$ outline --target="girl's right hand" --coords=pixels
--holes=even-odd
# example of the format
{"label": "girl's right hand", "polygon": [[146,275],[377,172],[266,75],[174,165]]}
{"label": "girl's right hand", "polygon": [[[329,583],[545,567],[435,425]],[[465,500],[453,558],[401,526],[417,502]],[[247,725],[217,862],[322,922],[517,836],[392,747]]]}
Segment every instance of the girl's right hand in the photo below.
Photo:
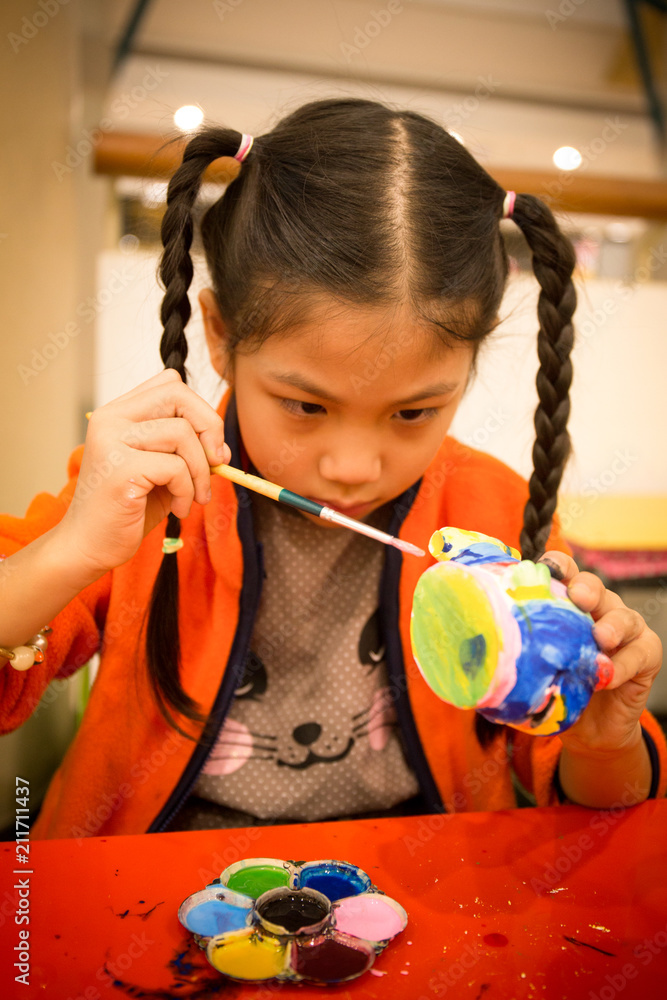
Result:
{"label": "girl's right hand", "polygon": [[108,571],[126,562],[135,554],[144,536],[171,512],[180,518],[187,517],[193,501],[204,505],[211,499],[210,466],[230,462],[231,451],[224,441],[223,421],[213,408],[184,383],[175,369],[166,369],[133,390],[94,411],[90,418],[81,468],[72,502],[56,530],[68,563],[81,578],[83,587]]}

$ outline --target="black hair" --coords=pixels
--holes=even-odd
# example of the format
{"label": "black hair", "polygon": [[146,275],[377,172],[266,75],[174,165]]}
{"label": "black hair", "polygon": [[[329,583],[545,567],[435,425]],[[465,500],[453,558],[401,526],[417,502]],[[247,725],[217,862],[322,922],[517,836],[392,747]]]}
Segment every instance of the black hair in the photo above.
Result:
{"label": "black hair", "polygon": [[[306,104],[256,139],[236,178],[202,218],[201,235],[213,286],[232,350],[241,343],[250,351],[272,335],[294,328],[307,316],[317,295],[325,294],[346,303],[364,305],[405,303],[447,344],[466,340],[475,351],[496,323],[509,269],[500,227],[505,191],[441,125],[419,114],[360,99],[327,99]],[[560,231],[549,208],[530,194],[517,194],[513,215],[531,250],[535,276],[540,283],[536,431],[530,489],[520,541],[523,558],[536,559],[543,553],[570,444],[567,430],[575,293],[571,278],[575,260],[572,246]],[[206,168],[216,159],[236,154],[242,134],[226,128],[205,127],[187,143],[182,164],[170,180],[162,229],[163,252],[159,274],[165,290],[161,313],[164,330],[160,347],[163,363],[186,378],[187,341],[183,330],[190,316],[188,292],[192,277],[193,209]],[[147,629],[147,654],[150,680],[162,713],[174,725],[173,712],[192,720],[204,721],[180,683],[177,556],[165,555],[153,591]],[[477,733],[483,743],[500,728],[478,717]],[[166,535],[179,537],[180,520],[169,514]]]}

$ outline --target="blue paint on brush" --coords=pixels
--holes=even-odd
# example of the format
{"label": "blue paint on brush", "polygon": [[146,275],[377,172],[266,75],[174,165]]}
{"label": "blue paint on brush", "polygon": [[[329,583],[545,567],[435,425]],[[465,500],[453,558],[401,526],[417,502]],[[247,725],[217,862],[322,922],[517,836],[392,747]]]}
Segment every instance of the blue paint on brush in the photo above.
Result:
{"label": "blue paint on brush", "polygon": [[186,926],[194,933],[209,937],[229,931],[240,929],[247,926],[250,910],[226,902],[222,900],[212,899],[204,902],[190,910],[185,919]]}
{"label": "blue paint on brush", "polygon": [[333,902],[339,899],[358,894],[367,890],[370,886],[370,879],[351,866],[324,864],[301,869],[298,888],[309,888],[320,892]]}

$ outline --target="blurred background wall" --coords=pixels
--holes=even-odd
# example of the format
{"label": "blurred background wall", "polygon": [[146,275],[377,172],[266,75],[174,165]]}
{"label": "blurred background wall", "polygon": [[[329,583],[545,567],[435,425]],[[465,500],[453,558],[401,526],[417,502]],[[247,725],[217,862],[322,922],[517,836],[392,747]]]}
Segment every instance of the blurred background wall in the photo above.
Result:
{"label": "blurred background wall", "polygon": [[[84,435],[84,411],[158,366],[154,271],[165,182],[127,174],[117,163],[96,174],[107,135],[180,136],[173,113],[185,104],[197,106],[207,119],[260,133],[282,115],[310,98],[340,93],[377,98],[431,114],[459,136],[488,169],[510,180],[518,171],[543,173],[546,191],[566,201],[575,184],[587,178],[653,184],[662,179],[662,146],[622,0],[466,0],[383,0],[375,4],[361,0],[197,0],[186,5],[175,0],[7,0],[0,9],[3,83],[0,244],[3,322],[0,326],[3,400],[11,429],[0,438],[1,508],[20,515],[37,489],[58,490],[64,482],[66,456]],[[623,490],[667,493],[666,466],[654,460],[667,414],[647,407],[659,407],[666,346],[657,324],[660,308],[645,299],[645,285],[659,281],[658,300],[664,287],[664,219],[585,212],[561,210],[561,220],[577,243],[581,300],[578,316],[587,351],[577,369],[573,413],[576,451],[584,464],[570,466],[566,488],[573,493],[614,455],[620,412],[613,406],[609,434],[603,444],[590,422],[591,407],[617,399],[628,371],[622,336],[630,324],[640,358],[654,358],[650,371],[638,366],[628,393],[644,457],[625,478]],[[481,429],[507,375],[490,392],[485,371],[460,414],[457,430],[525,472],[530,468],[532,389],[522,370],[515,416],[488,438]],[[638,2],[657,95],[663,83],[664,17]],[[503,336],[528,335],[533,310],[528,284],[523,295],[512,294]],[[600,351],[612,357],[609,394],[584,375]],[[578,170],[556,169],[552,157],[559,147],[575,147],[582,159]],[[517,273],[530,263],[512,224],[505,229]],[[151,361],[136,369],[137,331],[143,340],[156,338]],[[131,354],[122,346],[130,323]],[[597,290],[595,279],[617,283]],[[212,378],[203,359],[203,385]]]}
{"label": "blurred background wall", "polygon": [[0,280],[2,284],[2,318],[0,340],[5,415],[0,443],[0,461],[7,474],[2,476],[2,509],[19,515],[38,489],[56,490],[62,485],[67,452],[81,437],[80,409],[91,396],[93,361],[93,327],[78,320],[76,335],[69,337],[63,331],[74,332],[78,303],[94,290],[95,257],[104,244],[102,221],[109,190],[107,182],[91,173],[87,156],[77,166],[59,173],[53,166],[67,158],[67,148],[86,127],[97,120],[108,82],[109,60],[101,2],[40,5],[11,0],[0,7],[2,55],[0,63],[2,154],[0,158]]}

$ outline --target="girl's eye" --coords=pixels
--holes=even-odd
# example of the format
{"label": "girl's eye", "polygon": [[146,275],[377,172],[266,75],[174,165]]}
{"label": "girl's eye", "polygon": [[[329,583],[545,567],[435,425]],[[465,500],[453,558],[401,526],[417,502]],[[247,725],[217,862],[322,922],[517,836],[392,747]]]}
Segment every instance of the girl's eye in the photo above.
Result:
{"label": "girl's eye", "polygon": [[317,414],[321,412],[326,412],[321,405],[292,399],[282,398],[281,405],[289,412],[298,416],[308,416]]}
{"label": "girl's eye", "polygon": [[418,409],[405,409],[398,411],[397,415],[402,422],[410,422],[412,423],[423,422],[430,419],[436,415],[438,411],[437,408],[422,408]]}

